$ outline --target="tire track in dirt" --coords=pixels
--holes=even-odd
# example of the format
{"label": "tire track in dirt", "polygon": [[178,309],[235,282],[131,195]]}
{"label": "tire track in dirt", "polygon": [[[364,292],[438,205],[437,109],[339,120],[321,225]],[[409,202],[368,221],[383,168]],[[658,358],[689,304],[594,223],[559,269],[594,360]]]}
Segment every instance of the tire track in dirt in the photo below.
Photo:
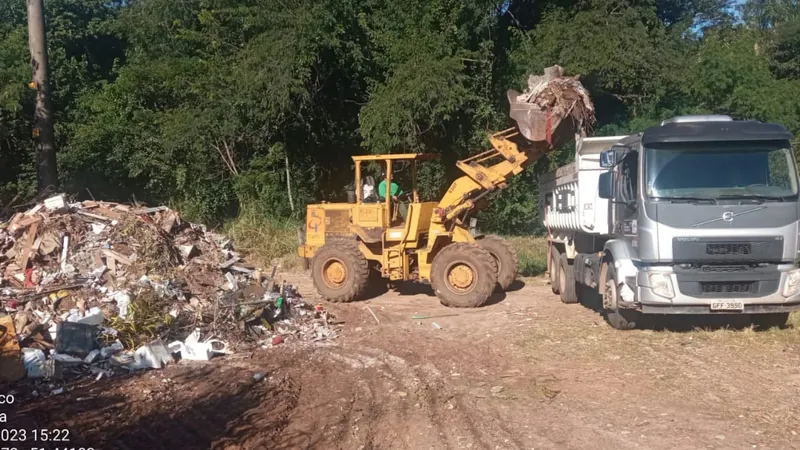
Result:
{"label": "tire track in dirt", "polygon": [[[333,364],[340,375],[358,381],[351,388],[350,407],[340,413],[342,423],[351,424],[356,431],[343,437],[344,441],[338,444],[338,448],[393,448],[400,444],[408,448],[418,448],[423,442],[425,447],[442,448],[490,448],[492,442],[512,442],[511,434],[501,426],[484,428],[480,425],[488,420],[484,417],[473,417],[468,404],[461,399],[464,394],[453,389],[437,367],[430,362],[410,360],[374,347],[360,347],[355,351],[343,351],[338,349],[330,353],[316,355],[314,366]],[[491,417],[490,422],[497,420]]]}

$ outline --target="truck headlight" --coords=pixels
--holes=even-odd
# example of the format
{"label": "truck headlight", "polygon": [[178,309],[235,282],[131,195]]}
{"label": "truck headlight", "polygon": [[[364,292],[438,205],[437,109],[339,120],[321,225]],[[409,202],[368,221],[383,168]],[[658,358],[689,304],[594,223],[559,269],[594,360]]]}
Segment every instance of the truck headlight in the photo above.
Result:
{"label": "truck headlight", "polygon": [[650,272],[648,275],[650,286],[653,292],[658,295],[670,299],[674,297],[674,293],[671,278],[669,273]]}
{"label": "truck headlight", "polygon": [[795,295],[800,293],[800,269],[794,269],[786,273],[787,274],[783,289],[783,296],[788,297]]}

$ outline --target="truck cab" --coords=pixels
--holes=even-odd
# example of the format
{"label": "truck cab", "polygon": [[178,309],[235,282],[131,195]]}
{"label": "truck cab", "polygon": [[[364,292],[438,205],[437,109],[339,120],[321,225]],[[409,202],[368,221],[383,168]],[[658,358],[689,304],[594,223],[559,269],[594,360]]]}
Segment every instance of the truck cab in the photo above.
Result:
{"label": "truck cab", "polygon": [[797,267],[800,208],[796,159],[791,146],[792,135],[781,125],[749,121],[735,121],[726,116],[686,116],[668,120],[639,134],[623,137],[599,154],[600,173],[591,207],[607,211],[607,224],[596,224],[597,234],[580,230],[561,242],[572,274],[566,276],[582,286],[576,288],[576,297],[587,286],[603,296],[603,307],[612,326],[625,329],[635,326],[636,317],[642,314],[752,314],[755,322],[780,325],[785,322],[789,312],[800,308],[800,272]]}

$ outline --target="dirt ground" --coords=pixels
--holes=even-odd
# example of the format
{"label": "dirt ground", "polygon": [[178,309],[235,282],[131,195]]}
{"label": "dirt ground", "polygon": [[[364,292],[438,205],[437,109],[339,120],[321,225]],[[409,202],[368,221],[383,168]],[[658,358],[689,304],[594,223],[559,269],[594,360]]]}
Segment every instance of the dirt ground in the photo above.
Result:
{"label": "dirt ground", "polygon": [[[542,279],[526,279],[515,291],[499,296],[488,306],[474,310],[445,309],[423,285],[362,302],[343,305],[325,305],[346,322],[344,334],[328,345],[288,345],[201,363],[186,363],[128,378],[85,382],[68,393],[48,399],[22,403],[9,417],[16,426],[69,427],[72,447],[81,445],[107,449],[465,449],[604,448],[695,449],[800,448],[800,331],[793,329],[756,332],[750,329],[686,331],[640,330],[625,332],[611,330],[594,310],[582,305],[562,305]],[[304,296],[315,297],[307,277],[298,274],[289,280],[300,283]],[[267,374],[263,382],[252,379],[257,371]]]}

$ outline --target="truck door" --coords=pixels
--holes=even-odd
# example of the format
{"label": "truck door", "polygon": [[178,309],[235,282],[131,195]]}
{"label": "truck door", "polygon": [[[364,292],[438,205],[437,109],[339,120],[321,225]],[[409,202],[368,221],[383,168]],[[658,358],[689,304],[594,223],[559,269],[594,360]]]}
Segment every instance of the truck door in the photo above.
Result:
{"label": "truck door", "polygon": [[612,214],[614,227],[612,234],[621,237],[634,237],[637,232],[637,209],[638,187],[638,152],[632,151],[626,155],[620,163],[614,168],[615,196],[615,200],[612,205]]}

